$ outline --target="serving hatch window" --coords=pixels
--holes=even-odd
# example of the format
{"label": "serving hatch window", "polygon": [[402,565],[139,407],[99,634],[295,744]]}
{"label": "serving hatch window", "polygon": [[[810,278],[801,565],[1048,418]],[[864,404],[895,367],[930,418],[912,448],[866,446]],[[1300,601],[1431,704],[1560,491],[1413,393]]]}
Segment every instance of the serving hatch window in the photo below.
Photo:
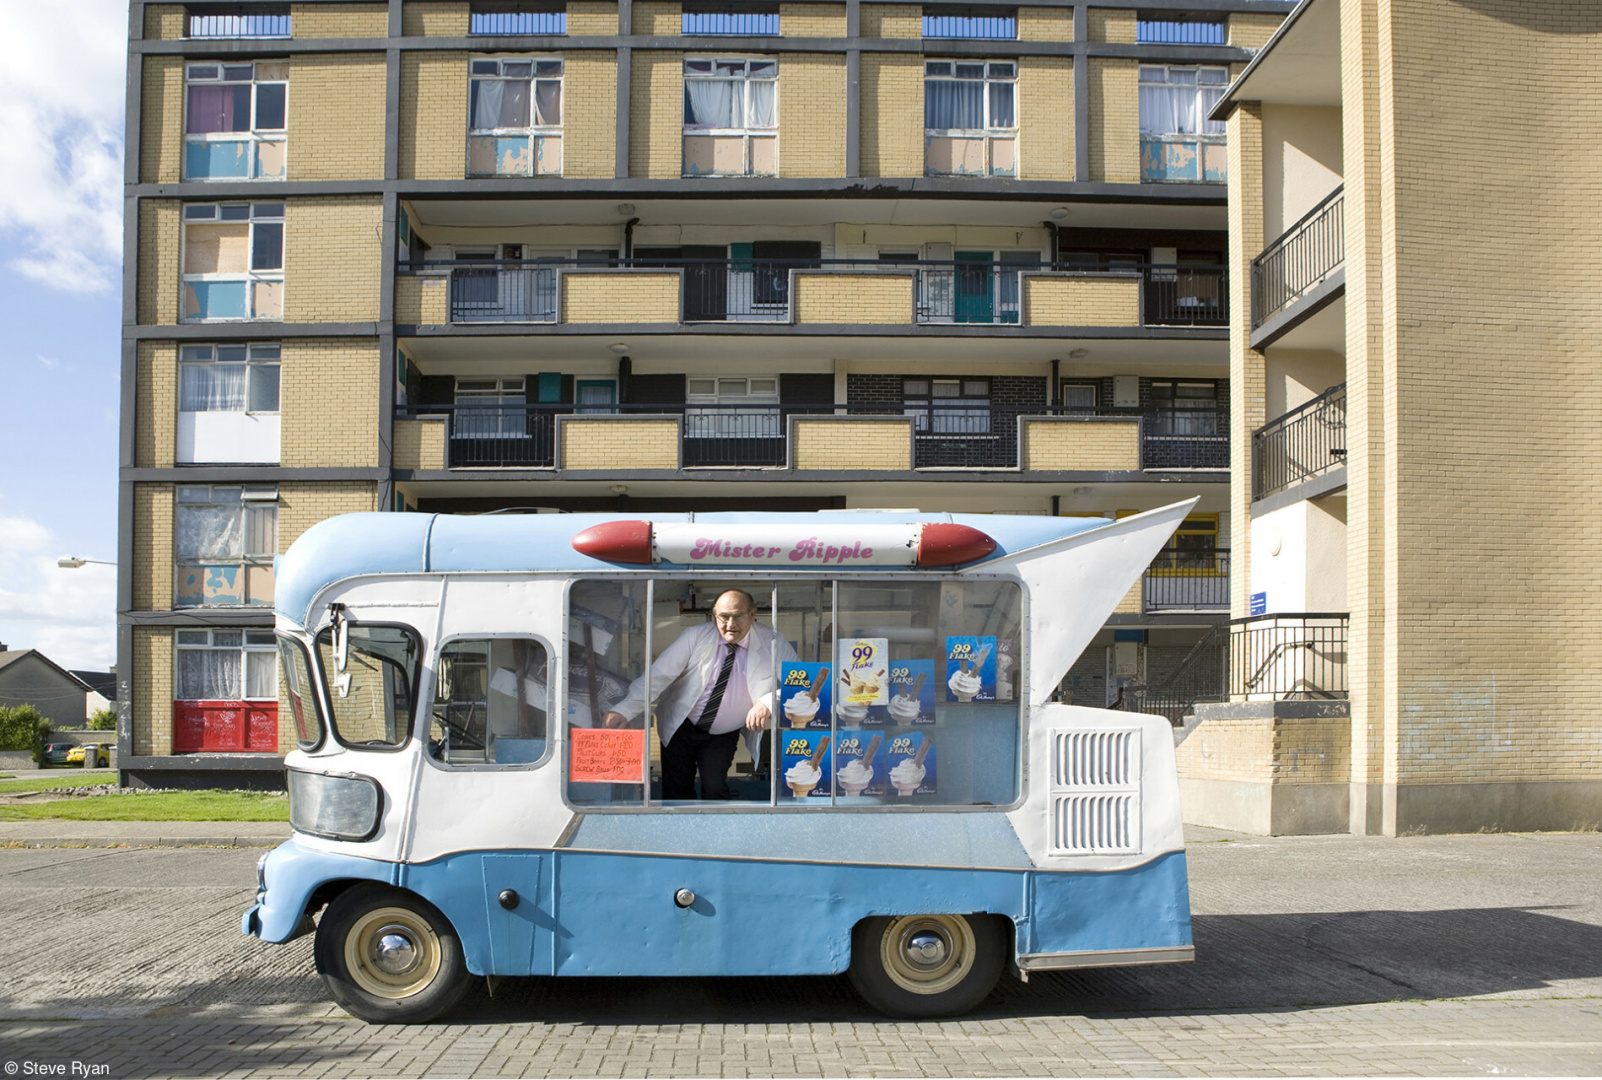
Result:
{"label": "serving hatch window", "polygon": [[[734,806],[748,808],[1009,806],[1020,794],[1022,715],[1020,708],[1021,588],[1011,581],[922,578],[763,581],[760,577],[664,578],[578,581],[569,594],[565,769],[568,800],[576,806],[617,808]],[[724,655],[711,628],[714,605],[731,588],[755,598],[754,634],[763,640],[747,654],[749,700],[766,704],[773,716],[760,736],[741,732],[728,776],[728,801],[663,797],[662,733],[689,723]],[[663,655],[685,635],[704,642],[699,652]]]}

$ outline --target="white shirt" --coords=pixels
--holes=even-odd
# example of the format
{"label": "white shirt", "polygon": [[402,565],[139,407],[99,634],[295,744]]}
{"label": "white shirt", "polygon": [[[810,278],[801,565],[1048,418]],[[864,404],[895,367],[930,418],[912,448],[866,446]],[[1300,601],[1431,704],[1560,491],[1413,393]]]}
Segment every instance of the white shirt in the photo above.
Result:
{"label": "white shirt", "polygon": [[[735,644],[735,658],[726,687],[710,731],[714,736],[743,728],[748,714],[753,706],[747,682],[747,663],[752,635],[748,632],[743,640]],[[720,637],[712,678],[683,719],[693,724],[701,717],[716,687],[717,675],[725,661],[728,643]]]}

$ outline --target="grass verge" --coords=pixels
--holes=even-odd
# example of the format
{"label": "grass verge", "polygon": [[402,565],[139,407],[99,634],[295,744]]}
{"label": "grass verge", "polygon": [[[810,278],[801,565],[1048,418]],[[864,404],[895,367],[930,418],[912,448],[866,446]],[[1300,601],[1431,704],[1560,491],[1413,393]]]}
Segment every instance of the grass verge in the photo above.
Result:
{"label": "grass verge", "polygon": [[289,805],[286,796],[269,794],[210,789],[206,790],[141,794],[119,794],[67,799],[32,805],[0,806],[0,821],[24,821],[54,819],[81,821],[141,821],[252,822],[285,821],[289,820]]}
{"label": "grass verge", "polygon": [[77,770],[54,775],[17,780],[8,774],[0,784],[0,794],[14,794],[115,783],[118,774],[110,770],[90,771]]}

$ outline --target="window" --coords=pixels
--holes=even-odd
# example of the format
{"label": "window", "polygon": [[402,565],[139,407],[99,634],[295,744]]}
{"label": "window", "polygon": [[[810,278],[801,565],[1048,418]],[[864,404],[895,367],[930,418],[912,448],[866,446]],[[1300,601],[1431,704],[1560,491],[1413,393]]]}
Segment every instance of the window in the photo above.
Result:
{"label": "window", "polygon": [[903,379],[904,414],[914,418],[914,430],[918,435],[947,436],[988,435],[991,431],[989,379],[919,379]]}
{"label": "window", "polygon": [[552,58],[485,59],[471,60],[468,174],[475,176],[560,176],[562,172],[562,101],[564,61]]}
{"label": "window", "polygon": [[520,639],[481,639],[450,642],[441,651],[430,723],[429,752],[435,759],[448,764],[506,764],[535,762],[544,757],[547,742],[548,690],[547,659],[544,647],[536,641]]}
{"label": "window", "polygon": [[1227,68],[1142,65],[1139,70],[1139,118],[1142,146],[1142,181],[1190,181],[1223,182],[1227,177],[1223,123],[1206,119],[1207,114],[1222,97],[1229,81]]}
{"label": "window", "polygon": [[560,6],[519,3],[514,2],[475,3],[470,13],[469,34],[494,36],[541,35],[553,36],[566,34],[566,11]]}
{"label": "window", "polygon": [[277,553],[277,488],[263,485],[230,486],[182,485],[177,490],[176,527],[177,584],[174,606],[246,605],[271,604],[273,597],[273,558]]}
{"label": "window", "polygon": [[1166,436],[1214,436],[1219,434],[1219,407],[1216,382],[1181,382],[1155,379],[1151,385],[1151,415],[1154,422],[1151,434]]}
{"label": "window", "polygon": [[994,9],[925,6],[922,17],[922,37],[927,38],[957,38],[1003,40],[1014,40],[1017,36],[1017,20],[1015,11],[998,11]]}
{"label": "window", "polygon": [[779,402],[778,380],[774,378],[705,378],[689,377],[686,386],[686,412],[684,434],[687,439],[722,439],[739,438],[777,439],[782,437],[780,413],[776,408],[754,408],[749,406],[776,406]]}
{"label": "window", "polygon": [[278,656],[274,633],[270,630],[176,630],[176,667],[174,685],[174,721],[172,745],[175,752],[221,751],[277,752]]}
{"label": "window", "polygon": [[222,204],[193,204],[184,206],[183,289],[183,318],[185,322],[283,319],[284,203],[226,203]]}
{"label": "window", "polygon": [[184,174],[186,180],[224,180],[285,179],[287,140],[287,63],[283,61],[262,61],[254,63],[190,63],[187,67]]}
{"label": "window", "polygon": [[191,5],[188,15],[188,38],[287,38],[291,36],[291,16],[288,4],[229,4],[217,6],[215,10],[209,6]]}
{"label": "window", "polygon": [[456,405],[452,438],[500,439],[528,437],[525,377],[500,378],[457,378],[456,383]]}
{"label": "window", "polygon": [[210,344],[181,347],[180,354],[179,408],[176,453],[178,463],[278,463],[280,447],[279,393],[280,383],[280,346],[276,344]]}
{"label": "window", "polygon": [[703,35],[776,36],[780,33],[780,14],[776,7],[765,11],[758,5],[740,7],[685,5],[681,18],[681,33],[686,36]]}
{"label": "window", "polygon": [[1012,62],[995,62],[940,60],[925,63],[925,175],[992,176],[1015,176],[1017,123],[1015,100],[1017,65]]}
{"label": "window", "polygon": [[683,175],[692,177],[706,175],[733,176],[776,175],[777,133],[777,61],[760,59],[707,59],[686,59],[684,66]]}
{"label": "window", "polygon": [[290,706],[297,743],[304,749],[314,749],[321,741],[321,728],[307,652],[299,642],[287,637],[278,637],[277,642],[280,660],[285,676],[285,695]]}
{"label": "window", "polygon": [[367,748],[392,748],[405,744],[411,729],[414,695],[421,666],[421,649],[418,635],[409,628],[341,622],[337,628],[324,629],[317,638],[317,655],[331,709],[330,721],[335,737],[345,745]]}
{"label": "window", "polygon": [[[764,581],[745,578],[722,581],[670,579],[578,580],[569,592],[566,779],[568,802],[588,809],[661,807],[660,731],[696,704],[662,671],[647,671],[684,633],[701,632],[718,597],[728,588],[741,588],[756,598],[757,626],[776,634],[764,654],[746,658],[765,667],[775,717],[764,739],[742,739],[729,780],[735,804],[744,808],[978,806],[1006,808],[1020,797],[1020,729],[1017,682],[1020,666],[1021,590],[1011,582],[944,579]],[[597,722],[606,711],[617,711],[629,726],[606,729]]]}
{"label": "window", "polygon": [[1199,45],[1225,45],[1225,25],[1222,21],[1209,19],[1167,19],[1142,16],[1137,19],[1137,43],[1152,43]]}
{"label": "window", "polygon": [[1099,388],[1096,382],[1064,382],[1060,385],[1062,410],[1066,413],[1075,414],[1095,414],[1098,409]]}

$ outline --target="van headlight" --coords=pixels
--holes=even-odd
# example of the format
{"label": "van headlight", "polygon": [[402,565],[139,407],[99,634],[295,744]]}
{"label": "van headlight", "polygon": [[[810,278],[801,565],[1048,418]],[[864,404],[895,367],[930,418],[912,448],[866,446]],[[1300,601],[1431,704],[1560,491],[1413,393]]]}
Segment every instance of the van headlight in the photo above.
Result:
{"label": "van headlight", "polygon": [[296,831],[335,840],[364,841],[372,838],[378,831],[383,800],[381,787],[373,778],[354,774],[332,775],[291,770],[287,771],[291,825]]}

